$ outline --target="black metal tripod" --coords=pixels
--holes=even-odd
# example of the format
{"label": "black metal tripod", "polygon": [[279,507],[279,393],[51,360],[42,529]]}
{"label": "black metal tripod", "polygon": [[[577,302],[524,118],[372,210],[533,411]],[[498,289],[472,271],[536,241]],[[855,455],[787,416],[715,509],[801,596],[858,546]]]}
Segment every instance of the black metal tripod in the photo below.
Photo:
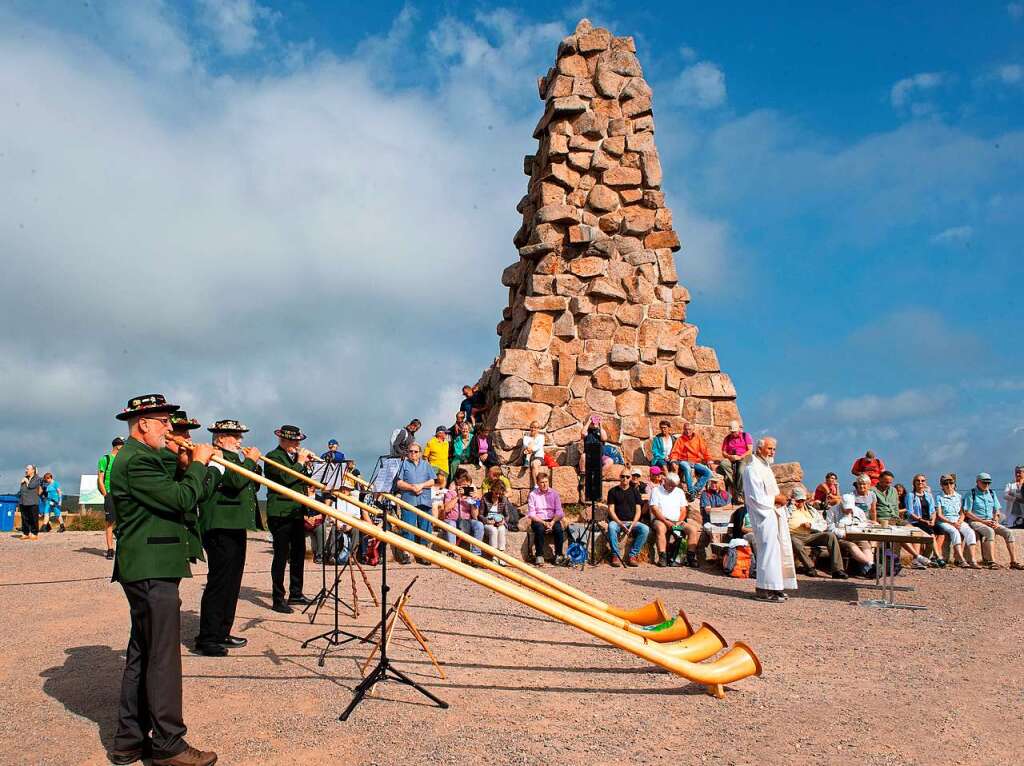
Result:
{"label": "black metal tripod", "polygon": [[[388,655],[388,638],[387,624],[390,613],[388,606],[389,585],[387,579],[387,561],[388,555],[387,545],[381,543],[381,597],[380,601],[381,617],[378,627],[380,634],[380,656],[376,665],[355,689],[350,703],[339,717],[340,721],[346,721],[354,710],[376,684],[388,681],[393,681],[409,686],[423,695],[440,708],[447,709],[449,704],[435,695],[394,666]],[[387,508],[382,508],[383,530],[388,532]],[[374,502],[380,508],[380,502]]]}

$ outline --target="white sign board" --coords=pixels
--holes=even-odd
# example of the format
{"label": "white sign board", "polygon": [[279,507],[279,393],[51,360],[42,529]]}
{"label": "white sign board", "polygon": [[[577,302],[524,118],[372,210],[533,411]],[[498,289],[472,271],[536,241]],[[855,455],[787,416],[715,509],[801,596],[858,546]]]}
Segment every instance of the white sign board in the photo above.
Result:
{"label": "white sign board", "polygon": [[104,501],[103,497],[99,492],[97,488],[97,475],[81,475],[79,495],[79,505],[102,505]]}

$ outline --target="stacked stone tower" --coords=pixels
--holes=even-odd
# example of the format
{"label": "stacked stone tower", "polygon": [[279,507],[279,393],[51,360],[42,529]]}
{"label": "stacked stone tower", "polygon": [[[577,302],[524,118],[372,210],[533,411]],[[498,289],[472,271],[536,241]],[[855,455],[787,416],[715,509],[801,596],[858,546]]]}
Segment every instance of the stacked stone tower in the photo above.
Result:
{"label": "stacked stone tower", "polygon": [[[479,382],[492,404],[487,417],[505,461],[521,463],[518,445],[531,421],[538,421],[560,466],[577,466],[582,425],[594,413],[600,414],[610,441],[619,446],[628,463],[648,464],[650,439],[664,418],[679,432],[684,419],[694,423],[716,457],[731,420],[739,419],[733,382],[721,369],[714,349],[697,345],[697,327],[687,322],[688,292],[679,282],[673,255],[681,246],[662,189],[662,170],[656,145],[651,87],[645,82],[632,37],[615,37],[585,20],[559,45],[556,64],[537,83],[546,108],[533,134],[538,141],[536,153],[525,157],[524,172],[530,177],[527,192],[517,207],[524,220],[514,239],[520,258],[501,275],[510,301],[497,328],[501,353]],[[567,502],[578,500],[576,470],[568,467],[555,470],[555,484]],[[513,477],[513,501],[523,502],[529,481],[518,470]]]}

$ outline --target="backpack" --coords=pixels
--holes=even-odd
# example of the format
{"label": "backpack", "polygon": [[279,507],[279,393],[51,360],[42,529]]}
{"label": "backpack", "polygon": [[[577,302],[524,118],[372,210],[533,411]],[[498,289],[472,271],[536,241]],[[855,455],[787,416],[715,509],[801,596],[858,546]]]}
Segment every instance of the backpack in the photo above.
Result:
{"label": "backpack", "polygon": [[367,540],[363,557],[363,563],[369,566],[377,566],[380,562],[380,541],[372,537],[371,539]]}
{"label": "backpack", "polygon": [[752,556],[749,546],[738,546],[731,548],[726,558],[727,564],[731,561],[731,567],[727,570],[730,576],[736,578],[748,578],[752,576]]}

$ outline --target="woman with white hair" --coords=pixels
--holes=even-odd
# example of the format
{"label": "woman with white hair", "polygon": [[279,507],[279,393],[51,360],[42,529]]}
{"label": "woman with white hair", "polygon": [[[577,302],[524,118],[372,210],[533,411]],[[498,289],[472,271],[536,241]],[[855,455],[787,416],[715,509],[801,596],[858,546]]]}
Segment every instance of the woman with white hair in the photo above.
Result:
{"label": "woman with white hair", "polygon": [[872,484],[871,477],[867,474],[859,474],[853,483],[855,504],[862,510],[866,518],[874,520],[876,517],[876,510],[877,498],[872,491]]}
{"label": "woman with white hair", "polygon": [[946,535],[951,547],[954,558],[954,565],[961,568],[982,569],[974,560],[974,546],[977,541],[976,534],[966,521],[963,509],[963,498],[956,489],[956,479],[951,473],[940,476],[941,492],[935,495],[937,518],[936,528]]}

